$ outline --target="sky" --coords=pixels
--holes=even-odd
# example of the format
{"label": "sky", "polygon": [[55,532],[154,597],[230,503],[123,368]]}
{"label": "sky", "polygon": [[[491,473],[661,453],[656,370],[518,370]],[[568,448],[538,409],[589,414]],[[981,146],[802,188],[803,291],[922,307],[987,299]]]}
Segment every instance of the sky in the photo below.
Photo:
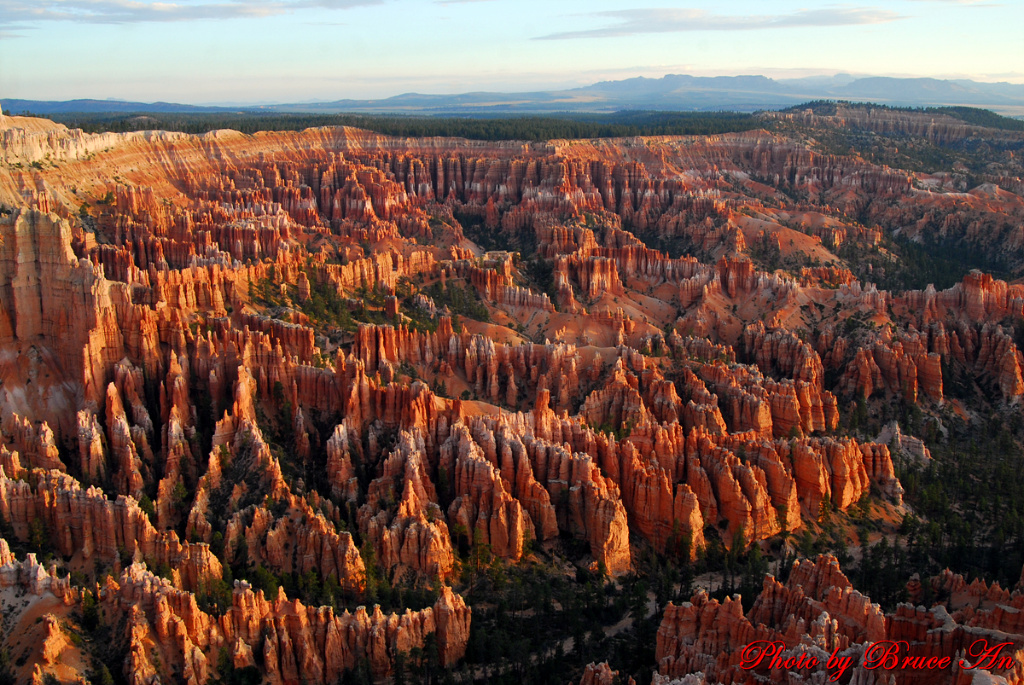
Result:
{"label": "sky", "polygon": [[1024,0],[895,0],[845,3],[778,0],[735,0],[629,3],[618,0],[41,0],[0,0],[0,102],[5,98],[60,100],[84,98],[217,104],[277,103],[382,98],[407,92],[452,93],[484,90],[511,91],[558,89],[636,76],[761,74],[777,78],[836,74],[938,77],[1024,83]]}

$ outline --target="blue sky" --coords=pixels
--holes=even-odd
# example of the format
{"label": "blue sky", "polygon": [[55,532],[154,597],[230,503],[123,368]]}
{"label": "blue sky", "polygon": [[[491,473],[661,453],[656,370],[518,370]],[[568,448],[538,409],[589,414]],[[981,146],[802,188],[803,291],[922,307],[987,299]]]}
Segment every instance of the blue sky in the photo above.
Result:
{"label": "blue sky", "polygon": [[846,3],[737,0],[631,3],[613,0],[165,0],[0,0],[0,97],[61,100],[86,97],[200,103],[286,102],[385,97],[405,92],[437,93],[562,88],[633,76],[762,74],[782,78],[839,73],[956,78],[1024,83],[1024,3],[1019,0],[898,0]]}

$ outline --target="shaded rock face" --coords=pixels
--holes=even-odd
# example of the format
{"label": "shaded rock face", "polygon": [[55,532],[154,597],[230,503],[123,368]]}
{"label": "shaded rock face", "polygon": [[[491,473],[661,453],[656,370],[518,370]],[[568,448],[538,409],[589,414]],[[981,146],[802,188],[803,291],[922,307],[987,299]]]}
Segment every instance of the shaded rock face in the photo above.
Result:
{"label": "shaded rock face", "polygon": [[[61,171],[0,169],[0,201],[16,209],[0,217],[0,512],[21,543],[45,533],[75,570],[110,567],[99,593],[103,610],[132,646],[123,673],[132,682],[214,682],[222,647],[237,668],[256,667],[269,681],[331,683],[365,661],[377,679],[388,678],[399,655],[434,643],[445,666],[465,655],[472,612],[454,586],[467,550],[515,563],[541,553],[583,550],[572,561],[616,577],[635,570],[638,546],[695,559],[716,535],[728,548],[799,530],[828,506],[845,511],[874,490],[897,506],[903,495],[889,450],[926,454],[909,435],[869,443],[839,435],[840,407],[859,396],[938,404],[947,400],[943,369],[969,372],[1007,404],[1024,395],[1023,360],[1007,321],[1024,315],[1024,287],[973,272],[951,289],[888,294],[840,267],[808,267],[797,276],[761,270],[745,253],[747,242],[779,246],[781,224],[752,229],[723,183],[754,176],[825,198],[837,208],[795,209],[785,222],[807,221],[805,238],[874,245],[879,231],[823,219],[857,214],[868,196],[916,207],[921,202],[907,173],[816,153],[765,132],[703,138],[530,144],[396,139],[344,128],[248,137],[240,134],[91,136],[55,128],[44,135],[3,123],[0,158],[12,163],[46,158],[67,160]],[[658,642],[660,679],[704,672],[708,681],[743,682],[730,655],[753,635],[784,635],[789,649],[852,649],[870,639],[941,624],[939,614],[883,616],[821,560],[795,568],[786,586],[769,580],[752,611],[703,597],[667,611]],[[69,580],[0,544],[0,580],[81,602]],[[389,614],[364,606],[375,582],[428,584],[439,598],[421,611]],[[338,609],[256,590],[285,575],[333,592]],[[958,624],[1017,631],[1012,618],[976,601]],[[465,237],[482,226],[491,238],[535,247],[535,254],[480,250]],[[669,257],[636,236],[689,244],[706,257]],[[1013,603],[1013,596],[942,579],[959,593]],[[605,663],[586,670],[584,683],[612,682],[616,673]],[[47,628],[52,658],[60,646],[60,634]],[[126,182],[108,185],[123,165]]]}

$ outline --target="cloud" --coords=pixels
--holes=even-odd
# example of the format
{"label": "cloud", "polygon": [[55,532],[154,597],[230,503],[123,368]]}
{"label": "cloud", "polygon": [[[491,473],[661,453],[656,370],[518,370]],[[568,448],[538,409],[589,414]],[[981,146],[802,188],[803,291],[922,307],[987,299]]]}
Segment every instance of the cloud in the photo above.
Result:
{"label": "cloud", "polygon": [[895,12],[870,8],[848,8],[801,10],[789,14],[767,15],[719,15],[696,9],[648,8],[600,12],[592,15],[614,19],[617,23],[604,28],[560,32],[537,37],[536,40],[549,40],[614,37],[642,34],[696,31],[725,31],[874,24],[889,22],[903,18]]}
{"label": "cloud", "polygon": [[0,0],[0,27],[9,26],[15,23],[33,23],[51,21],[69,21],[114,24],[152,22],[168,22],[274,16],[304,9],[318,9],[339,10],[363,5],[380,4],[381,0],[253,0],[248,2],[235,0],[183,0],[176,2],[145,2],[138,0]]}
{"label": "cloud", "polygon": [[31,29],[33,27],[20,23],[9,23],[3,20],[2,16],[0,16],[0,40],[12,39],[26,37],[23,31]]}

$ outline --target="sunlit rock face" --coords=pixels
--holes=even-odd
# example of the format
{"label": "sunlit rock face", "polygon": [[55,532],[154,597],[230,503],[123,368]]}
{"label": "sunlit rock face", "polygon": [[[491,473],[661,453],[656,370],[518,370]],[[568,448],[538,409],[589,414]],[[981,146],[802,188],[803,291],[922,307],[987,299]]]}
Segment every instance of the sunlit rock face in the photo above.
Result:
{"label": "sunlit rock face", "polygon": [[[966,196],[972,222],[960,225],[947,198],[919,193],[912,173],[827,154],[766,131],[698,137],[516,143],[393,138],[345,127],[246,136],[224,130],[199,136],[157,132],[91,135],[39,121],[5,116],[0,132],[0,371],[0,584],[49,601],[30,639],[40,647],[16,667],[22,680],[83,675],[89,666],[65,622],[89,608],[124,646],[124,661],[107,665],[133,683],[209,683],[246,668],[273,683],[334,683],[347,672],[392,679],[411,652],[433,654],[441,666],[457,665],[471,644],[473,585],[489,569],[559,560],[588,573],[624,578],[648,555],[692,562],[710,548],[734,550],[816,526],[825,512],[847,512],[867,497],[897,511],[904,493],[892,460],[916,439],[875,443],[847,431],[859,399],[944,406],[949,367],[966,374],[1009,407],[1024,393],[1013,321],[1024,316],[1024,287],[973,271],[951,288],[889,292],[861,279],[831,251],[843,244],[872,248],[899,211],[923,213],[988,249],[978,221],[1010,240],[1020,226],[1018,200],[996,192]],[[754,639],[782,640],[788,649],[859,654],[871,640],[907,639],[926,655],[956,655],[974,634],[1020,634],[1020,595],[946,575],[930,582],[952,594],[945,609],[903,607],[888,616],[852,587],[831,557],[796,564],[785,585],[768,577],[752,609],[703,595],[664,609],[657,640],[657,683],[702,672],[707,682],[749,682],[782,674],[740,669],[737,650]],[[761,255],[814,255],[818,265],[770,269]],[[611,683],[617,675],[606,662],[586,668],[583,683]],[[411,593],[384,612],[376,603],[383,587]],[[804,199],[787,205],[778,198],[780,184]],[[861,209],[874,217],[870,227],[849,218]]]}

